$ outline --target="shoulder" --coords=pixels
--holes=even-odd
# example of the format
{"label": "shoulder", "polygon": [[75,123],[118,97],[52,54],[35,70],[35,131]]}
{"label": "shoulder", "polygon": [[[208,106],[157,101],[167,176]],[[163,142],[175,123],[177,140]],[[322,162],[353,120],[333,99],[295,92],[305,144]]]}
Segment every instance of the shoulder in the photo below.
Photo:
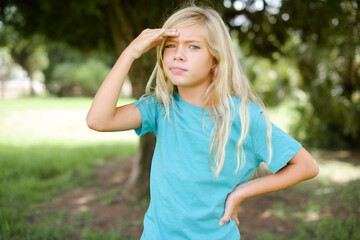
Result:
{"label": "shoulder", "polygon": [[[260,128],[265,128],[267,125],[266,121],[266,117],[264,115],[263,110],[260,105],[252,101],[247,101],[245,104],[246,109],[247,107],[247,113],[243,112],[240,113],[243,114],[247,114],[248,116],[248,120],[250,125],[250,129],[253,130]],[[240,99],[239,97],[235,97],[235,101],[233,100],[235,107],[241,110],[240,103]]]}
{"label": "shoulder", "polygon": [[259,134],[266,133],[269,126],[270,120],[266,118],[266,113],[264,113],[264,109],[261,108],[259,104],[253,102],[249,102],[249,115],[250,127],[252,134],[256,134],[255,135]]}
{"label": "shoulder", "polygon": [[248,105],[249,109],[250,117],[253,118],[257,118],[260,114],[261,116],[263,111],[259,105],[253,102],[249,101]]}
{"label": "shoulder", "polygon": [[135,102],[136,105],[141,104],[157,104],[159,103],[157,98],[153,95],[143,95],[139,100]]}
{"label": "shoulder", "polygon": [[156,115],[160,113],[163,109],[162,105],[159,102],[156,96],[152,95],[143,95],[140,99],[133,103],[134,104],[137,106],[140,111],[142,115],[146,112],[149,114],[154,115]]}
{"label": "shoulder", "polygon": [[[261,115],[263,111],[260,106],[256,103],[251,101],[247,101],[248,112],[251,119],[255,118],[259,116],[260,113]],[[239,96],[232,96],[231,98],[233,103],[236,110],[240,108],[240,106],[241,100]]]}
{"label": "shoulder", "polygon": [[139,108],[141,107],[145,108],[160,109],[163,108],[158,99],[155,95],[143,95],[140,99],[133,103]]}

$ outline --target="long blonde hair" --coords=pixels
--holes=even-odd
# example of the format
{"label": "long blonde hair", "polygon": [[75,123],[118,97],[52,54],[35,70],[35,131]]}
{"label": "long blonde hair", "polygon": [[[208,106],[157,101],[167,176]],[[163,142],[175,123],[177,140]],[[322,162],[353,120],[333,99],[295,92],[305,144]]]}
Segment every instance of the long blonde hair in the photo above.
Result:
{"label": "long blonde hair", "polygon": [[[253,90],[248,80],[242,71],[238,62],[232,43],[230,35],[220,15],[214,9],[193,6],[182,9],[176,12],[167,19],[162,28],[176,28],[189,26],[198,24],[202,27],[204,36],[208,45],[209,50],[214,59],[215,64],[212,81],[205,94],[205,98],[204,106],[210,106],[206,109],[214,124],[213,137],[211,140],[209,150],[209,163],[215,177],[218,176],[223,167],[225,159],[225,151],[229,136],[232,123],[231,116],[235,111],[232,96],[238,96],[240,99],[239,116],[241,124],[241,134],[237,144],[237,165],[236,172],[245,166],[246,160],[244,149],[244,142],[249,132],[250,126],[250,121],[248,103],[251,101],[259,105],[262,110],[268,125],[267,138],[267,142],[269,153],[269,163],[272,157],[271,134],[271,125],[263,103]],[[157,62],[146,88],[146,94],[155,95],[164,108],[168,117],[170,104],[173,104],[173,96],[177,89],[167,77],[164,71],[162,58],[165,40],[157,50]],[[211,161],[211,153],[214,157],[214,165]]]}

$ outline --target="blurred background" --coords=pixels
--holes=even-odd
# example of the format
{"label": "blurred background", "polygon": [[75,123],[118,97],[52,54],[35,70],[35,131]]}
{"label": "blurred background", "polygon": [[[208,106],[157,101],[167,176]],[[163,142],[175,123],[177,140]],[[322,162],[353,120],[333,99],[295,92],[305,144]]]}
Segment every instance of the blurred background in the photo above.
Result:
{"label": "blurred background", "polygon": [[[14,0],[1,0],[0,5],[0,239],[139,239],[142,229],[142,221],[149,202],[149,172],[154,140],[151,135],[138,138],[133,132],[99,133],[87,128],[85,119],[94,94],[124,48],[145,28],[159,27],[171,13],[190,1],[158,0],[149,1],[101,0],[76,1]],[[315,156],[320,166],[319,176],[287,190],[253,198],[244,202],[239,209],[240,229],[243,239],[360,239],[360,59],[360,0],[313,0],[301,1],[279,0],[207,0],[194,2],[215,8],[221,14],[229,29],[243,69],[267,107],[273,122],[303,144]],[[119,104],[130,103],[142,95],[155,62],[155,51],[152,50],[134,63],[119,99]]]}

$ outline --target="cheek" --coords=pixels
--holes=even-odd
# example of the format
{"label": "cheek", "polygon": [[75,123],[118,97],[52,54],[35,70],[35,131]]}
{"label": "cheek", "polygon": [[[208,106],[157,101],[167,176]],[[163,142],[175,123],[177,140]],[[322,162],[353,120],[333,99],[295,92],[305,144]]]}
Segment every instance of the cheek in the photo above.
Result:
{"label": "cheek", "polygon": [[171,55],[173,54],[172,51],[172,49],[164,49],[163,53],[162,56],[163,54],[163,59],[171,59]]}
{"label": "cheek", "polygon": [[169,68],[170,65],[168,65],[166,60],[165,59],[164,57],[163,59],[163,65],[162,63],[163,67],[162,65],[164,76],[165,74],[166,78],[169,78],[170,74],[168,73],[170,73]]}
{"label": "cheek", "polygon": [[165,54],[164,52],[162,59],[163,59],[163,65],[165,69],[168,65],[169,66],[170,61],[169,54]]}
{"label": "cheek", "polygon": [[166,67],[164,67],[164,74],[167,79],[171,79],[170,78],[169,72]]}
{"label": "cheek", "polygon": [[162,62],[163,68],[166,74],[168,67],[170,67],[170,65],[169,54],[166,54],[164,51],[162,58]]}
{"label": "cheek", "polygon": [[205,74],[209,74],[212,71],[213,63],[212,61],[203,61],[199,67],[201,70],[202,68]]}
{"label": "cheek", "polygon": [[211,69],[213,65],[213,58],[208,52],[204,52],[201,54],[196,56],[196,58],[194,62],[196,64],[199,66],[200,66],[205,70],[211,70]]}

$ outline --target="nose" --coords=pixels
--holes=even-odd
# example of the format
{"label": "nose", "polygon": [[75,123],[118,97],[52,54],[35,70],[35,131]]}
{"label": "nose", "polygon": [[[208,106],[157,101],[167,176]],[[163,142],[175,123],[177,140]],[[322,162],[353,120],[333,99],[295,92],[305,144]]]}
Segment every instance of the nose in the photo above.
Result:
{"label": "nose", "polygon": [[183,58],[181,56],[177,55],[175,55],[174,58],[175,61],[183,61]]}
{"label": "nose", "polygon": [[176,49],[176,51],[174,53],[174,60],[177,61],[184,61],[185,59],[185,55],[183,51],[183,47],[182,46],[178,46]]}

